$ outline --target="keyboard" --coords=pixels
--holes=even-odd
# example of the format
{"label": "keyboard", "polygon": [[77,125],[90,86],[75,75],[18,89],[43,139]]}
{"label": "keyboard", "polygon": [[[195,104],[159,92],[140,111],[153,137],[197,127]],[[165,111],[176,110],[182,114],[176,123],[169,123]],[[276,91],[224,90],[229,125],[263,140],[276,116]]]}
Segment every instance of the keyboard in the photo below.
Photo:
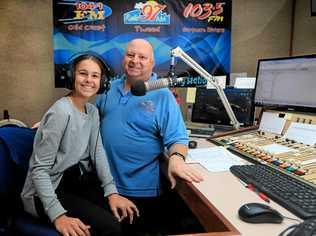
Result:
{"label": "keyboard", "polygon": [[281,235],[294,236],[316,236],[316,218],[311,218],[297,225],[293,225],[287,228],[284,232],[284,234],[279,234]]}
{"label": "keyboard", "polygon": [[230,168],[230,170],[233,174],[244,182],[248,184],[252,184],[260,191],[264,193],[273,200],[281,205],[300,218],[305,219],[316,216],[316,188],[302,181],[269,166],[259,164],[255,165],[235,165]]}

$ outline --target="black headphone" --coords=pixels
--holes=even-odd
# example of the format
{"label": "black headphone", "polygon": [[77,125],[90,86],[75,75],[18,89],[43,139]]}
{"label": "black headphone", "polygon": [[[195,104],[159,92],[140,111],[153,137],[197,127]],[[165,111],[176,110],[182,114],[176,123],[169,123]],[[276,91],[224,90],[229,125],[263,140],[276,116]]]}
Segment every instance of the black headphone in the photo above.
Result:
{"label": "black headphone", "polygon": [[75,54],[69,58],[65,68],[62,68],[63,72],[64,75],[62,76],[65,80],[65,87],[70,90],[74,89],[75,77],[75,69],[77,64],[81,61],[85,59],[92,59],[96,61],[97,61],[101,68],[101,74],[100,87],[97,93],[97,94],[101,94],[108,91],[110,88],[110,78],[112,75],[111,69],[110,68],[101,56],[94,52],[88,51],[90,52],[83,52],[76,54]]}

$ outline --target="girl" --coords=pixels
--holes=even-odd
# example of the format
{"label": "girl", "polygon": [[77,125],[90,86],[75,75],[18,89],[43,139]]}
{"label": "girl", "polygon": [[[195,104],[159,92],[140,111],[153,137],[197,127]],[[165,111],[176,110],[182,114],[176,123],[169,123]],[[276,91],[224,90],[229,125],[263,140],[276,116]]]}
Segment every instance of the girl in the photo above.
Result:
{"label": "girl", "polygon": [[25,210],[34,216],[40,217],[51,221],[57,230],[64,236],[91,235],[103,236],[108,235],[120,235],[120,227],[119,222],[127,216],[132,224],[134,214],[138,217],[138,211],[135,205],[127,199],[118,195],[109,167],[99,132],[99,118],[97,109],[87,101],[100,90],[100,81],[104,80],[105,72],[105,64],[102,59],[92,54],[83,54],[73,60],[68,86],[72,90],[67,96],[60,99],[48,110],[42,119],[34,141],[33,153],[30,160],[30,164],[23,190],[21,194]]}

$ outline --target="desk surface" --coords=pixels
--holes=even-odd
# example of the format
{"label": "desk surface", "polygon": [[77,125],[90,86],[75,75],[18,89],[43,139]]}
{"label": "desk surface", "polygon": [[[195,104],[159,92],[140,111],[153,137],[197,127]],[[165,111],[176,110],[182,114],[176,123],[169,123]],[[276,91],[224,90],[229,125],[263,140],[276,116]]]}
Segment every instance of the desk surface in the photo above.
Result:
{"label": "desk surface", "polygon": [[[258,197],[258,195],[244,187],[236,177],[228,171],[222,172],[210,172],[198,164],[191,164],[202,173],[204,180],[200,183],[189,184],[188,186],[194,189],[208,200],[211,208],[221,214],[225,221],[226,220],[244,236],[268,236],[276,236],[289,226],[297,223],[297,221],[285,218],[281,224],[252,224],[241,221],[238,216],[238,209],[244,204],[252,202],[264,203],[279,211],[283,216],[299,219],[287,210],[271,200],[268,204]],[[198,141],[198,148],[210,147],[215,145],[203,139],[193,139]],[[203,235],[225,235],[221,233],[211,233],[209,234],[200,234]],[[194,211],[192,208],[192,202],[187,202],[189,206]],[[207,223],[201,222],[204,227],[207,228]],[[197,215],[200,220],[203,215]],[[236,234],[224,234],[227,235],[239,235],[238,233]]]}

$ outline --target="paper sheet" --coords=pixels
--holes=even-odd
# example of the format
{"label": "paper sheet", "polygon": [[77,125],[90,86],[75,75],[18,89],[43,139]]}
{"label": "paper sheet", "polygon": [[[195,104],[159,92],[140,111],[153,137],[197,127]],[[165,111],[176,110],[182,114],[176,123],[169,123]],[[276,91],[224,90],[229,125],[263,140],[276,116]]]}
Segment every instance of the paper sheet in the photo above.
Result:
{"label": "paper sheet", "polygon": [[261,147],[264,151],[274,154],[278,154],[287,152],[294,151],[294,149],[289,148],[285,146],[277,144],[269,144],[271,145],[266,145]]}
{"label": "paper sheet", "polygon": [[[226,86],[226,76],[214,76],[218,83],[220,87],[224,89]],[[209,89],[215,89],[215,87],[208,81],[207,80],[207,84],[206,88]]]}
{"label": "paper sheet", "polygon": [[215,172],[228,171],[231,166],[234,165],[239,165],[243,164],[243,163],[239,157],[231,153],[223,147],[213,147],[209,148],[206,148],[190,149],[188,155],[188,157],[186,161],[188,163],[200,163],[203,167],[212,172]]}
{"label": "paper sheet", "polygon": [[255,87],[256,78],[254,77],[237,77],[235,81],[235,83],[234,87],[237,88],[250,89],[254,89]]}
{"label": "paper sheet", "polygon": [[186,103],[195,103],[196,93],[196,88],[187,88],[186,101]]}
{"label": "paper sheet", "polygon": [[247,73],[246,72],[242,72],[240,73],[230,73],[230,83],[229,85],[233,87],[235,86],[235,81],[237,77],[247,77]]}
{"label": "paper sheet", "polygon": [[297,142],[301,142],[308,145],[314,145],[316,142],[316,125],[300,123],[293,122],[288,129],[284,136],[284,138],[286,138],[297,141]]}
{"label": "paper sheet", "polygon": [[286,122],[287,121],[283,118],[279,118],[278,115],[278,113],[274,113],[264,112],[261,119],[260,123],[259,130],[267,132],[269,132],[277,134],[281,134],[282,131]]}

